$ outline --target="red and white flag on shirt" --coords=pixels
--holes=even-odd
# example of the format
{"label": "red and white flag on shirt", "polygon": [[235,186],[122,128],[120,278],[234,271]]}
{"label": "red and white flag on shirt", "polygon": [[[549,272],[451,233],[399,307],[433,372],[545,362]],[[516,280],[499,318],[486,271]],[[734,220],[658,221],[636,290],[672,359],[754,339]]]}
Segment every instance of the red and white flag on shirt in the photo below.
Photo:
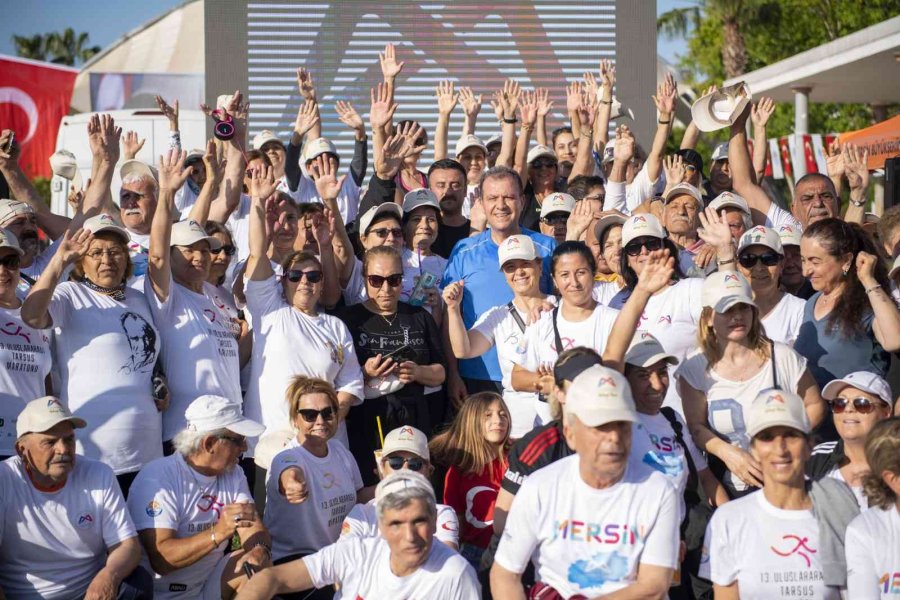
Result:
{"label": "red and white flag on shirt", "polygon": [[48,160],[55,150],[58,130],[62,117],[68,114],[71,97],[78,69],[37,61],[8,56],[0,56],[0,129],[11,129],[15,132],[17,144],[22,148],[19,163],[28,177],[41,176],[49,178],[52,174]]}

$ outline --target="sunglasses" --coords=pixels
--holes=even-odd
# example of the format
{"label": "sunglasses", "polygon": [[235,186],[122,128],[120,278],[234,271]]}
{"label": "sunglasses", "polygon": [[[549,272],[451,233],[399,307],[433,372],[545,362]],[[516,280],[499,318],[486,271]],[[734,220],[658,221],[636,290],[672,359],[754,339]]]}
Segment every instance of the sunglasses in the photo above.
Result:
{"label": "sunglasses", "polygon": [[834,414],[838,414],[843,413],[851,402],[852,402],[855,411],[861,414],[868,414],[872,412],[876,409],[876,403],[867,398],[859,397],[848,399],[839,397],[828,402]]}
{"label": "sunglasses", "polygon": [[534,169],[552,168],[557,166],[557,163],[552,161],[536,160],[531,164]]}
{"label": "sunglasses", "polygon": [[628,256],[633,257],[637,256],[641,254],[642,248],[646,248],[648,252],[658,251],[664,248],[663,240],[658,238],[649,238],[642,241],[631,242],[622,249]]}
{"label": "sunglasses", "polygon": [[743,254],[739,256],[738,261],[741,266],[747,269],[750,269],[756,266],[757,262],[761,261],[763,265],[769,267],[777,265],[781,260],[781,256],[773,252],[768,252],[761,254]]}
{"label": "sunglasses", "polygon": [[242,447],[246,442],[246,437],[235,437],[227,435],[220,435],[219,438],[228,442],[238,447]]}
{"label": "sunglasses", "polygon": [[236,252],[236,247],[233,245],[224,245],[217,249],[210,249],[211,254],[217,255],[223,252],[228,256],[233,256]]}
{"label": "sunglasses", "polygon": [[389,234],[396,238],[402,238],[403,233],[401,228],[379,228],[377,229],[370,229],[369,232],[371,234],[375,234],[378,238],[382,239],[386,239]]}
{"label": "sunglasses", "polygon": [[558,215],[551,215],[547,217],[540,219],[542,223],[554,226],[559,225],[566,224],[568,219],[568,215],[564,214],[560,214]]}
{"label": "sunglasses", "polygon": [[407,468],[412,471],[420,471],[424,466],[426,462],[422,459],[417,457],[413,458],[408,458],[397,456],[393,456],[385,459],[392,470],[397,470],[402,469],[405,464]]}
{"label": "sunglasses", "polygon": [[319,270],[302,271],[300,270],[289,270],[286,275],[288,281],[295,283],[300,281],[304,276],[308,282],[314,284],[323,280],[323,272]]}
{"label": "sunglasses", "polygon": [[332,421],[335,417],[335,412],[332,407],[328,407],[321,410],[309,409],[298,409],[297,412],[306,423],[315,423],[320,415],[326,421]]}
{"label": "sunglasses", "polygon": [[1,258],[0,259],[0,265],[8,269],[18,269],[20,265],[20,257],[14,254]]}
{"label": "sunglasses", "polygon": [[367,275],[366,277],[367,283],[374,288],[379,289],[387,282],[390,287],[399,287],[402,282],[402,273],[386,276],[374,275]]}

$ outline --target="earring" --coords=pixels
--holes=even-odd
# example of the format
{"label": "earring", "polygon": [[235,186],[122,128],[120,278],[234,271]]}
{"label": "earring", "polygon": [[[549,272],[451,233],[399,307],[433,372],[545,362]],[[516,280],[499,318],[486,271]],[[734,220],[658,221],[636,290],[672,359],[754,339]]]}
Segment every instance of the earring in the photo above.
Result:
{"label": "earring", "polygon": [[845,267],[842,269],[842,273],[845,278],[847,276],[849,271],[849,267]]}

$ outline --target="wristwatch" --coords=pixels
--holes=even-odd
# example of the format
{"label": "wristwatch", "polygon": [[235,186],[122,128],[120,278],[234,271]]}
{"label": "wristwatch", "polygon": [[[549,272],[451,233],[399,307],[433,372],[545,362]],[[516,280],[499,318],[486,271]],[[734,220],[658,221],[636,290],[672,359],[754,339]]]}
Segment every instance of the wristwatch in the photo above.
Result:
{"label": "wristwatch", "polygon": [[858,207],[864,207],[866,203],[866,199],[859,200],[859,201],[855,200],[851,197],[849,200],[853,206]]}

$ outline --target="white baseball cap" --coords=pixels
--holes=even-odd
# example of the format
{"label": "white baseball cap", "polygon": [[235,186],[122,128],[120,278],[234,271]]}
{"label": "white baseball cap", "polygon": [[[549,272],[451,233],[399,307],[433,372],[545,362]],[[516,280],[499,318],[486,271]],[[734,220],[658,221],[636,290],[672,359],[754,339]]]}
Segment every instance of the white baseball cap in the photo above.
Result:
{"label": "white baseball cap", "polygon": [[710,202],[709,207],[718,212],[720,210],[726,208],[736,208],[748,216],[751,216],[750,208],[746,200],[742,197],[729,191],[726,191],[721,193],[714,199]]}
{"label": "white baseball cap", "polygon": [[649,213],[643,213],[630,216],[625,221],[623,225],[622,236],[622,246],[624,247],[633,240],[642,237],[652,237],[661,239],[665,239],[666,234],[661,224],[656,216]]}
{"label": "white baseball cap", "polygon": [[527,154],[526,162],[529,164],[541,157],[546,157],[551,158],[555,161],[557,160],[557,156],[553,150],[546,146],[538,144],[530,149]]}
{"label": "white baseball cap", "polygon": [[826,400],[834,400],[842,390],[849,386],[876,396],[886,403],[887,405],[892,407],[894,403],[890,387],[885,379],[874,373],[863,371],[857,371],[849,374],[840,379],[833,380],[824,386],[822,390],[822,398]]}
{"label": "white baseball cap", "polygon": [[463,153],[468,147],[478,147],[487,155],[487,147],[481,139],[476,136],[471,134],[466,134],[457,141],[455,148],[457,157]]}
{"label": "white baseball cap", "polygon": [[270,469],[272,461],[276,455],[286,448],[291,441],[296,438],[296,432],[288,429],[282,429],[274,431],[267,432],[260,437],[253,449],[253,457],[255,464],[267,471]]}
{"label": "white baseball cap", "polygon": [[627,219],[624,215],[618,214],[608,214],[598,220],[594,227],[594,233],[598,242],[602,242],[602,237],[606,230],[614,226],[623,226]]}
{"label": "white baseball cap", "polygon": [[68,150],[60,149],[50,156],[49,160],[52,172],[56,175],[65,179],[72,180],[78,170],[76,156]]}
{"label": "white baseball cap", "polygon": [[647,332],[638,332],[635,336],[632,343],[625,356],[625,363],[639,367],[649,367],[663,360],[672,365],[677,365],[679,361],[675,356],[667,352],[653,335]]}
{"label": "white baseball cap", "polygon": [[485,145],[488,147],[493,144],[498,143],[502,143],[502,134],[495,134],[486,140]]}
{"label": "white baseball cap", "polygon": [[8,199],[0,199],[0,226],[4,226],[9,221],[20,216],[34,214],[34,210],[27,204],[18,200]]}
{"label": "white baseball cap", "polygon": [[153,166],[136,159],[132,159],[130,160],[126,160],[121,166],[119,171],[121,180],[123,180],[128,176],[134,174],[140,177],[151,177],[158,185],[159,178],[157,169]]}
{"label": "white baseball cap", "polygon": [[544,198],[541,205],[540,218],[544,218],[553,213],[560,212],[570,214],[574,209],[576,201],[574,197],[566,193],[556,192]]}
{"label": "white baseball cap", "polygon": [[783,246],[787,246],[791,245],[799,247],[802,235],[802,231],[797,227],[790,225],[784,225],[779,228],[777,232],[781,240]]}
{"label": "white baseball cap", "polygon": [[202,160],[205,155],[205,150],[201,149],[193,149],[188,152],[183,163],[186,166],[191,163],[198,160]]}
{"label": "white baseball cap", "polygon": [[409,426],[402,426],[389,432],[385,438],[382,450],[382,457],[386,457],[393,453],[403,451],[410,452],[426,460],[430,460],[430,456],[427,437],[423,432],[416,428]]}
{"label": "white baseball cap", "polygon": [[702,208],[703,205],[702,196],[699,190],[694,186],[688,183],[684,182],[675,185],[664,195],[663,200],[666,203],[678,196],[684,195],[688,195],[694,198],[699,203]]}
{"label": "white baseball cap", "polygon": [[711,161],[714,162],[720,160],[728,160],[729,142],[724,142],[717,145],[714,150],[711,157]]}
{"label": "white baseball cap", "polygon": [[16,427],[17,439],[29,433],[41,433],[49,430],[59,423],[65,421],[70,421],[75,428],[84,428],[87,424],[84,419],[73,416],[69,409],[57,398],[53,396],[46,396],[28,402],[17,418]]}
{"label": "white baseball cap", "polygon": [[200,433],[205,433],[223,429],[248,437],[257,437],[265,431],[265,426],[255,421],[246,418],[242,415],[240,405],[224,397],[212,395],[202,395],[193,400],[185,411],[185,416],[188,430]]}
{"label": "white baseball cap", "polygon": [[21,256],[25,254],[21,248],[15,235],[9,229],[0,228],[0,249],[5,248],[9,248],[13,250]]}
{"label": "white baseball cap", "polygon": [[603,164],[614,161],[615,139],[611,139],[605,145],[601,162]]}
{"label": "white baseball cap", "polygon": [[717,313],[721,314],[737,304],[745,304],[756,307],[756,303],[752,299],[752,292],[749,282],[737,271],[718,271],[708,275],[703,284],[702,293],[702,307],[712,307]]}
{"label": "white baseball cap", "polygon": [[538,256],[536,249],[532,240],[527,235],[518,234],[507,237],[501,244],[498,249],[498,257],[499,267],[502,268],[505,263],[511,260],[524,260],[528,261],[535,260]]}
{"label": "white baseball cap", "polygon": [[82,227],[88,230],[93,234],[109,231],[117,235],[122,239],[123,243],[128,244],[130,240],[130,236],[126,229],[117,224],[114,218],[110,214],[103,213],[85,220]]}
{"label": "white baseball cap", "polygon": [[422,489],[428,492],[433,502],[436,502],[434,491],[429,481],[422,474],[406,469],[391,473],[379,482],[375,491],[375,495],[376,505],[389,495],[410,488]]}
{"label": "white baseball cap", "polygon": [[573,380],[566,394],[565,412],[577,416],[582,423],[590,427],[597,427],[608,423],[620,421],[638,422],[638,417],[629,384],[622,374],[599,364],[585,370]]}
{"label": "white baseball cap", "polygon": [[397,204],[393,202],[385,202],[369,209],[359,220],[359,231],[360,235],[365,235],[377,215],[386,213],[395,216],[398,221],[401,221],[404,213],[403,209]]}
{"label": "white baseball cap", "polygon": [[732,125],[751,100],[750,90],[744,82],[740,82],[710,93],[701,97],[693,104],[691,109],[692,119],[700,131],[707,132],[715,131]]}
{"label": "white baseball cap", "polygon": [[763,226],[756,226],[744,233],[741,237],[738,244],[738,254],[748,247],[754,245],[762,245],[774,251],[783,256],[784,252],[781,238],[773,229]]}
{"label": "white baseball cap", "polygon": [[329,153],[337,156],[337,151],[335,146],[331,141],[324,137],[320,137],[307,143],[306,147],[304,150],[304,162],[310,161],[325,153]]}
{"label": "white baseball cap", "polygon": [[751,438],[768,428],[778,426],[786,426],[808,434],[810,430],[810,423],[805,411],[802,399],[792,392],[776,389],[771,389],[762,392],[754,399],[747,413],[747,435]]}
{"label": "white baseball cap", "polygon": [[197,221],[189,219],[173,224],[171,231],[170,246],[190,246],[201,241],[208,241],[211,250],[217,250],[222,247],[222,243],[216,238],[207,234],[204,229]]}
{"label": "white baseball cap", "polygon": [[416,209],[425,206],[434,208],[440,216],[440,207],[439,202],[435,194],[427,188],[419,188],[405,193],[402,207],[404,215],[408,215]]}
{"label": "white baseball cap", "polygon": [[270,130],[263,130],[254,137],[252,144],[253,149],[257,150],[261,150],[264,145],[270,142],[276,142],[283,147],[284,145],[282,141]]}

